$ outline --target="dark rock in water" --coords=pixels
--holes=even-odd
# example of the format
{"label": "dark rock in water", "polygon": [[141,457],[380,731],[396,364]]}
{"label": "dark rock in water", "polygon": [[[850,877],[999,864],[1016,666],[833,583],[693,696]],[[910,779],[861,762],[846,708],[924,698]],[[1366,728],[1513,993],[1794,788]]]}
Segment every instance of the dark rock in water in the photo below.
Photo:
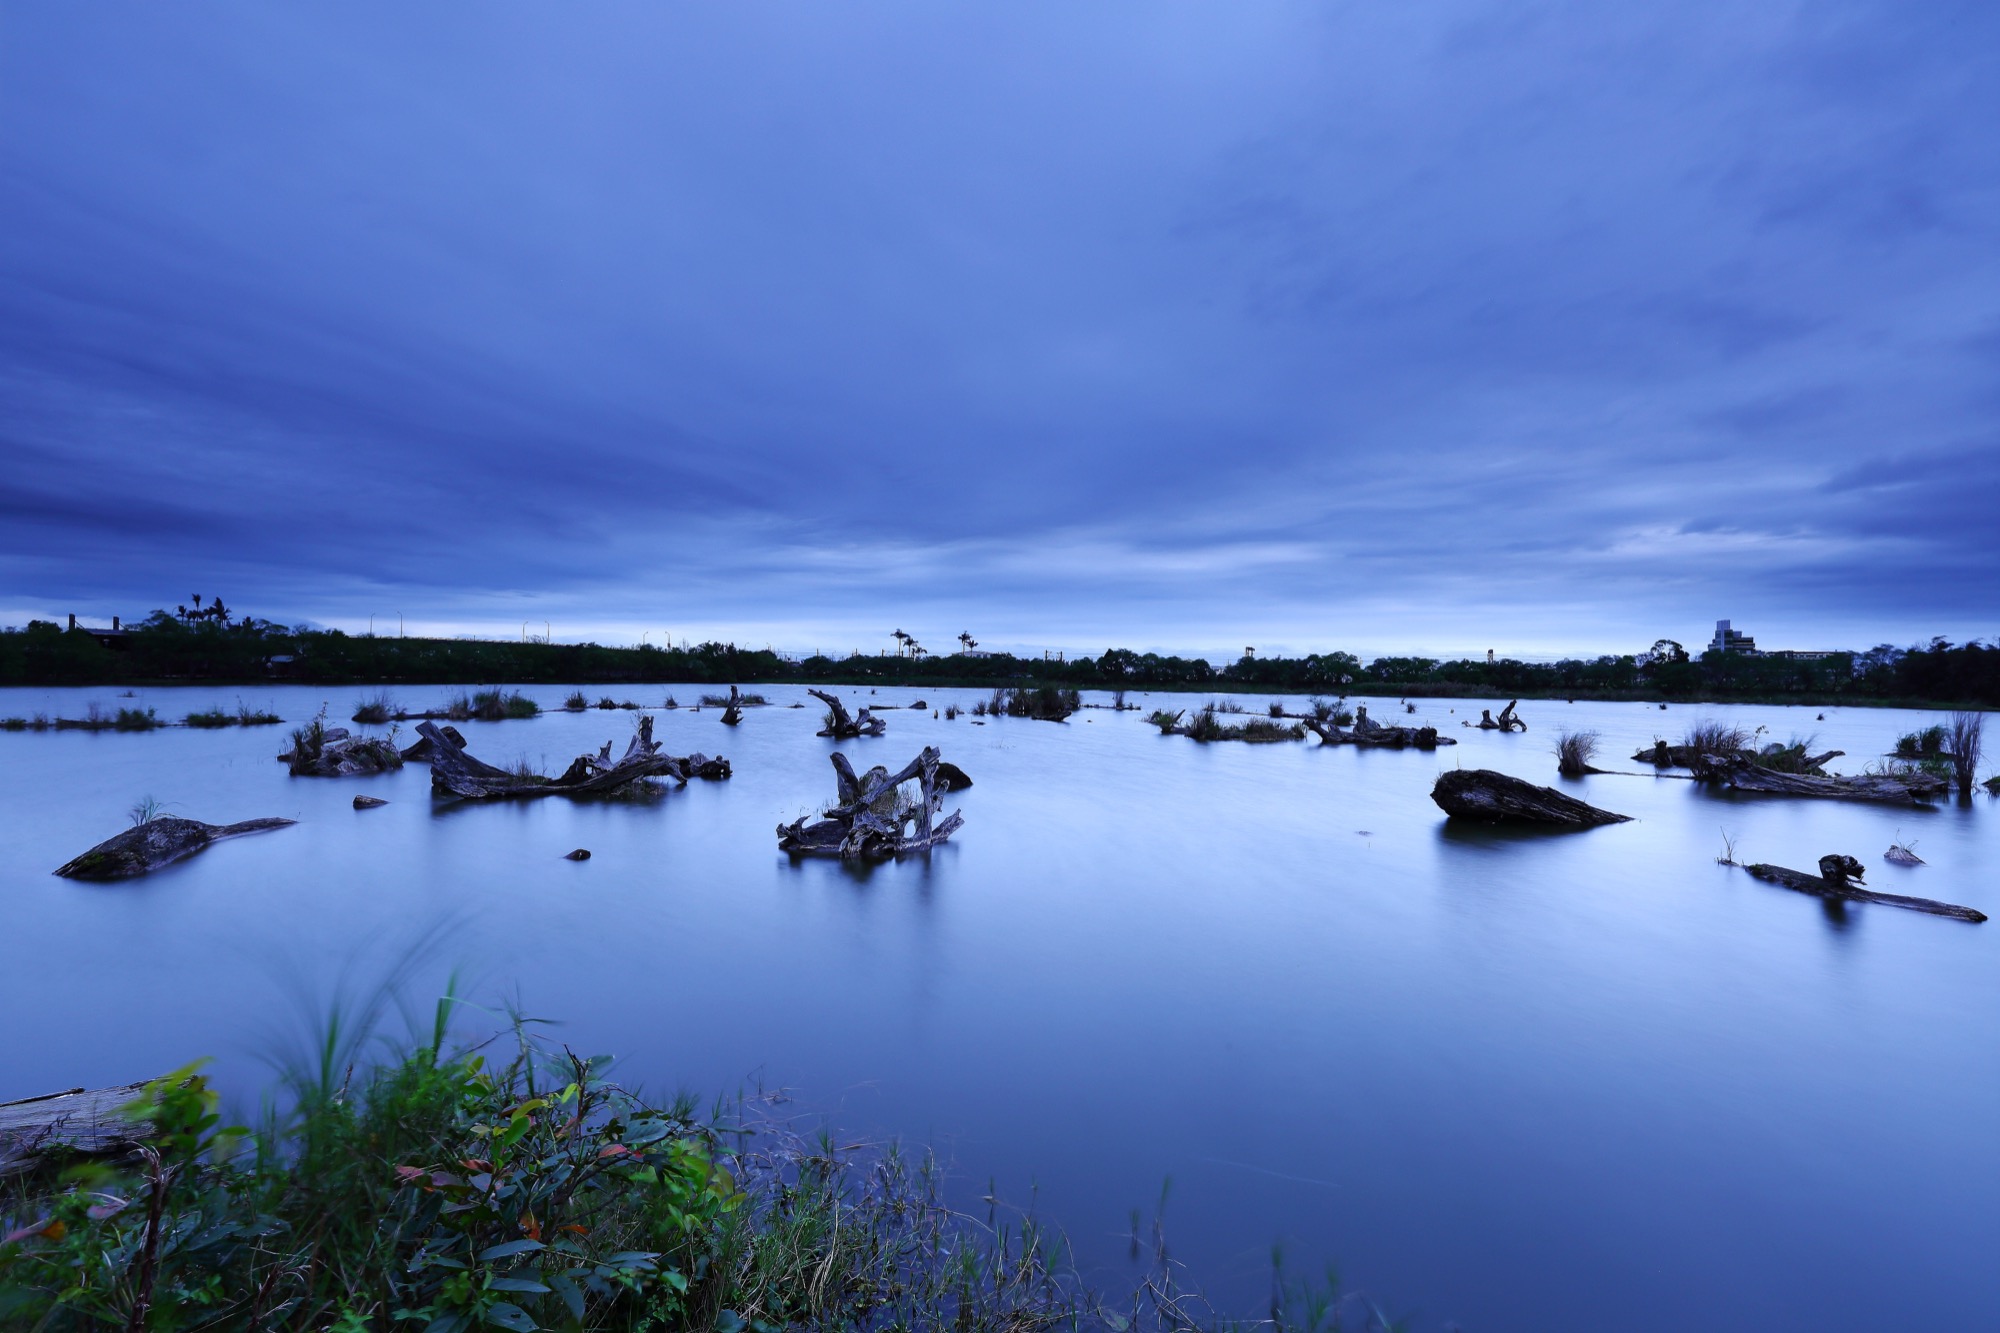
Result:
{"label": "dark rock in water", "polygon": [[1864,880],[1865,868],[1858,859],[1848,855],[1830,854],[1819,858],[1818,864],[1822,878],[1838,884],[1844,884],[1849,882],[1860,883]]}
{"label": "dark rock in water", "polygon": [[254,819],[220,827],[180,817],[164,816],[143,823],[101,843],[54,871],[57,876],[82,879],[105,880],[138,876],[184,858],[221,839],[290,826],[297,821],[279,818]]}
{"label": "dark rock in water", "polygon": [[909,708],[913,710],[921,710],[930,707],[925,700],[919,699],[910,704]]}
{"label": "dark rock in water", "polygon": [[966,789],[973,785],[972,780],[957,766],[947,761],[940,761],[937,766],[937,786],[939,791],[950,792]]}
{"label": "dark rock in water", "polygon": [[[402,751],[402,758],[407,762],[430,762],[433,752],[433,743],[426,737],[420,735],[417,741]],[[457,747],[462,750],[466,748],[466,741],[462,734],[453,726],[446,724],[441,729],[441,733]]]}
{"label": "dark rock in water", "polygon": [[358,810],[375,808],[383,806],[388,803],[385,799],[366,795],[358,795],[353,798],[353,807]]}
{"label": "dark rock in water", "polygon": [[564,859],[577,862],[589,860],[592,854],[588,849],[578,848],[566,854]]}
{"label": "dark rock in water", "polygon": [[1547,787],[1538,786],[1492,770],[1452,770],[1439,775],[1431,799],[1451,817],[1539,823],[1563,827],[1587,827],[1629,821],[1630,817],[1606,811]]}

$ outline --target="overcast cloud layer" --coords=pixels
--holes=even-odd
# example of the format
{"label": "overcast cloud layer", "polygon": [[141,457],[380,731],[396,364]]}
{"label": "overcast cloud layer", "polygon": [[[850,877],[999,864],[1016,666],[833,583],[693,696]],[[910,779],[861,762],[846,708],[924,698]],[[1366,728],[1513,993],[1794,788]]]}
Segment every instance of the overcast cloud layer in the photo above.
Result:
{"label": "overcast cloud layer", "polygon": [[1732,615],[1769,643],[1814,647],[2000,630],[2000,5],[1967,4],[871,4],[30,6],[0,9],[0,621],[66,611],[134,615],[200,591],[279,619],[445,631],[552,626],[557,638],[723,637],[790,648],[876,648],[900,624],[942,651],[961,628],[997,644],[1525,652],[1628,649]]}

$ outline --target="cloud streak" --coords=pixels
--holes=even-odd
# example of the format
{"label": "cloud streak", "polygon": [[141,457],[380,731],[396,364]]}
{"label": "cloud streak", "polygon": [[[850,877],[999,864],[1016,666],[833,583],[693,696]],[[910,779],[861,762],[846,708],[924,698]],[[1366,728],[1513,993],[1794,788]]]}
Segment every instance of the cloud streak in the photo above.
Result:
{"label": "cloud streak", "polygon": [[786,647],[925,614],[990,642],[1408,648],[1562,651],[1692,634],[1721,614],[1803,643],[1993,632],[2000,490],[2000,244],[2000,17],[1985,7],[1800,4],[1756,13],[1715,2],[1639,12],[1566,4],[1220,9],[881,6],[866,12],[594,8],[589,14],[235,6],[135,13],[114,26],[65,8],[15,15],[0,60],[0,452],[0,609],[139,613],[203,584],[260,613],[354,624],[392,598],[441,628],[493,626],[532,606],[607,639],[667,621],[773,634]]}

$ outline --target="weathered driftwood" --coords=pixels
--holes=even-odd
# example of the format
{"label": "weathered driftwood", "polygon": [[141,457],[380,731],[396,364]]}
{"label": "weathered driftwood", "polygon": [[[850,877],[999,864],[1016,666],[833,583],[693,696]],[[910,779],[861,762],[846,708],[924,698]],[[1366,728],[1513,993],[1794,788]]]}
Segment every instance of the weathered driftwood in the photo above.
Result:
{"label": "weathered driftwood", "polygon": [[281,818],[261,818],[220,826],[178,817],[160,815],[100,843],[53,872],[62,877],[98,880],[126,878],[141,875],[182,859],[218,840],[290,826],[297,821]]}
{"label": "weathered driftwood", "polygon": [[1925,865],[1925,861],[1915,853],[1912,847],[1899,843],[1895,843],[1890,846],[1885,854],[1885,860],[1893,864],[1908,866]]}
{"label": "weathered driftwood", "polygon": [[0,1178],[30,1171],[44,1159],[74,1154],[89,1156],[123,1155],[153,1136],[154,1128],[150,1121],[132,1116],[128,1109],[144,1095],[148,1084],[141,1083],[91,1090],[79,1088],[0,1104]]}
{"label": "weathered driftwood", "polygon": [[742,719],[740,696],[738,687],[733,684],[730,688],[729,700],[720,721],[725,725],[732,726],[739,725]]}
{"label": "weathered driftwood", "polygon": [[1476,725],[1479,729],[1508,731],[1519,730],[1525,732],[1528,725],[1514,714],[1519,700],[1512,700],[1504,708],[1496,720],[1489,709],[1482,709],[1481,719]]}
{"label": "weathered driftwood", "polygon": [[[941,760],[937,748],[929,747],[893,775],[879,765],[858,778],[844,755],[837,752],[830,756],[838,781],[836,801],[814,823],[802,818],[776,829],[781,849],[794,854],[836,856],[847,859],[888,857],[928,849],[945,841],[964,823],[960,811],[934,822],[942,807]],[[920,789],[914,802],[904,800],[899,793],[900,785],[915,779]]]}
{"label": "weathered driftwood", "polygon": [[[1671,745],[1666,741],[1656,739],[1652,746],[1635,751],[1633,761],[1648,763],[1660,768],[1672,767],[1691,768],[1697,755],[1705,753],[1692,745]],[[1733,751],[1726,752],[1732,754],[1749,752]]]}
{"label": "weathered driftwood", "polygon": [[[416,741],[400,753],[406,762],[429,762],[435,748],[434,743],[418,729],[420,733]],[[453,726],[447,724],[438,729],[447,739],[461,751],[467,747],[467,743],[463,735]]]}
{"label": "weathered driftwood", "polygon": [[1368,718],[1366,705],[1357,708],[1352,730],[1345,730],[1330,722],[1321,722],[1311,718],[1300,718],[1300,724],[1320,737],[1322,743],[1331,745],[1350,744],[1363,747],[1434,749],[1441,745],[1455,745],[1457,740],[1439,734],[1434,726],[1413,727],[1379,724]]}
{"label": "weathered driftwood", "polygon": [[1779,795],[1861,800],[1905,804],[1943,796],[1949,788],[1946,779],[1914,768],[1906,772],[1839,776],[1784,773],[1762,767],[1742,755],[1696,755],[1691,769],[1698,780],[1720,784],[1736,790]]}
{"label": "weathered driftwood", "polygon": [[863,707],[851,718],[843,702],[832,694],[811,688],[808,693],[826,704],[829,711],[825,727],[816,735],[836,739],[850,739],[866,736],[881,736],[886,729],[886,721],[872,714],[869,708]]}
{"label": "weathered driftwood", "polygon": [[597,755],[580,755],[561,776],[552,779],[521,775],[478,761],[430,722],[419,723],[419,731],[432,742],[432,785],[434,795],[471,799],[532,798],[551,795],[602,796],[647,778],[670,777],[684,785],[691,777],[719,779],[730,777],[729,761],[697,753],[683,758],[662,753],[660,745],[652,740],[652,717],[644,714],[624,755],[613,762],[608,740]]}
{"label": "weathered driftwood", "polygon": [[[1635,762],[1649,763],[1657,767],[1694,768],[1698,756],[1705,754],[1720,758],[1740,757],[1749,763],[1756,764],[1765,757],[1750,749],[1735,749],[1723,751],[1704,751],[1690,745],[1670,745],[1663,740],[1656,740],[1652,747],[1639,749],[1632,755]],[[1825,764],[1844,755],[1845,751],[1831,750],[1815,756],[1806,756],[1801,746],[1798,751],[1799,767],[1815,772],[1822,770]]]}
{"label": "weathered driftwood", "polygon": [[1878,903],[1976,923],[1987,920],[1986,915],[1972,908],[1921,898],[1875,892],[1859,886],[1862,870],[1861,864],[1852,857],[1828,856],[1820,859],[1822,874],[1817,876],[1779,866],[1760,863],[1744,867],[1753,878],[1797,891],[1835,900]]}
{"label": "weathered driftwood", "polygon": [[1432,794],[1433,801],[1451,817],[1540,823],[1568,827],[1588,827],[1629,821],[1630,817],[1604,810],[1552,789],[1490,770],[1451,770],[1439,775]]}
{"label": "weathered driftwood", "polygon": [[405,759],[389,739],[353,735],[343,727],[324,728],[315,724],[296,733],[294,746],[277,757],[288,764],[292,775],[331,777],[365,775],[400,768]]}

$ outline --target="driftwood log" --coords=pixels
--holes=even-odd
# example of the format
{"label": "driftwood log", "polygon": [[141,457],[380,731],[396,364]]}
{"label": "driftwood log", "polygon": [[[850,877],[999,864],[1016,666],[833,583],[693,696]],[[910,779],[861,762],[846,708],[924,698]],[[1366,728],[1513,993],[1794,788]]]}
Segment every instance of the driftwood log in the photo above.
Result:
{"label": "driftwood log", "polygon": [[315,724],[296,733],[297,740],[291,749],[279,755],[279,759],[287,763],[293,776],[341,777],[371,774],[401,768],[405,758],[389,739],[353,735],[344,727],[323,728]]}
{"label": "driftwood log", "polygon": [[[776,828],[781,850],[798,855],[838,856],[844,859],[889,857],[927,849],[944,842],[964,823],[960,811],[936,821],[942,810],[942,765],[938,749],[930,746],[893,775],[879,765],[857,778],[845,755],[836,752],[830,758],[837,775],[836,802],[825,810],[823,817],[809,824],[804,818]],[[914,801],[907,801],[898,794],[902,783],[916,780],[919,791]]]}
{"label": "driftwood log", "polygon": [[857,714],[851,717],[842,701],[832,694],[815,689],[809,689],[808,693],[825,703],[829,710],[824,728],[816,735],[836,739],[852,739],[865,736],[882,736],[886,729],[886,721],[872,714],[869,708],[863,706]]}
{"label": "driftwood log", "polygon": [[720,720],[724,725],[733,726],[740,724],[742,718],[739,688],[735,685],[731,685],[728,703]]}
{"label": "driftwood log", "polygon": [[597,755],[580,755],[561,776],[551,779],[518,774],[478,761],[430,722],[419,723],[419,731],[434,744],[431,761],[433,794],[464,799],[522,799],[553,795],[602,796],[648,778],[671,777],[683,785],[692,777],[723,779],[730,777],[729,761],[697,753],[683,758],[662,753],[660,745],[652,740],[652,716],[641,715],[637,730],[624,755],[615,761],[610,758],[611,744],[608,740]]}
{"label": "driftwood log", "polygon": [[1856,858],[1835,855],[1820,858],[1821,874],[1817,876],[1779,866],[1760,863],[1744,867],[1754,879],[1833,900],[1866,902],[1898,907],[1975,923],[1987,921],[1986,915],[1972,908],[1922,898],[1875,892],[1859,886],[1864,870]]}
{"label": "driftwood log", "polygon": [[30,1171],[44,1160],[72,1154],[90,1156],[123,1155],[153,1136],[154,1126],[142,1117],[133,1117],[129,1109],[145,1095],[148,1084],[140,1083],[92,1090],[78,1088],[0,1104],[0,1178]]}
{"label": "driftwood log", "polygon": [[142,875],[192,855],[215,841],[290,826],[297,821],[281,818],[261,818],[220,826],[178,817],[160,815],[100,843],[53,872],[62,877],[96,880],[120,879]]}
{"label": "driftwood log", "polygon": [[1514,714],[1519,700],[1513,700],[1506,705],[1497,719],[1493,716],[1490,709],[1482,709],[1481,719],[1476,725],[1479,729],[1486,730],[1498,729],[1507,732],[1517,730],[1525,732],[1528,724]]}
{"label": "driftwood log", "polygon": [[1369,718],[1365,704],[1357,708],[1352,730],[1345,730],[1334,724],[1301,717],[1300,724],[1320,737],[1322,743],[1332,745],[1351,744],[1362,747],[1434,749],[1441,745],[1456,745],[1456,739],[1439,734],[1434,726],[1413,727],[1379,724]]}
{"label": "driftwood log", "polygon": [[[406,762],[429,762],[435,749],[434,743],[419,730],[419,737],[414,743],[400,753]],[[462,751],[467,748],[467,742],[461,733],[453,726],[447,724],[438,729],[456,748]]]}
{"label": "driftwood log", "polygon": [[1692,769],[1697,779],[1738,790],[1778,795],[1861,800],[1905,805],[1945,796],[1949,783],[1943,778],[1914,768],[1906,772],[1841,776],[1784,773],[1759,766],[1741,754],[1727,755],[1695,755]]}
{"label": "driftwood log", "polygon": [[[1659,768],[1693,768],[1699,756],[1707,754],[1724,760],[1739,757],[1755,765],[1760,757],[1758,753],[1748,749],[1705,752],[1691,745],[1669,745],[1665,740],[1656,740],[1652,747],[1639,749],[1632,757],[1635,762],[1649,763]],[[1845,751],[1831,750],[1816,756],[1806,756],[1801,746],[1798,752],[1800,767],[1816,773],[1832,760],[1843,756]]]}
{"label": "driftwood log", "polygon": [[1439,775],[1432,794],[1433,801],[1451,817],[1495,821],[1503,820],[1582,828],[1629,821],[1631,817],[1600,809],[1563,793],[1490,770],[1451,770]]}

